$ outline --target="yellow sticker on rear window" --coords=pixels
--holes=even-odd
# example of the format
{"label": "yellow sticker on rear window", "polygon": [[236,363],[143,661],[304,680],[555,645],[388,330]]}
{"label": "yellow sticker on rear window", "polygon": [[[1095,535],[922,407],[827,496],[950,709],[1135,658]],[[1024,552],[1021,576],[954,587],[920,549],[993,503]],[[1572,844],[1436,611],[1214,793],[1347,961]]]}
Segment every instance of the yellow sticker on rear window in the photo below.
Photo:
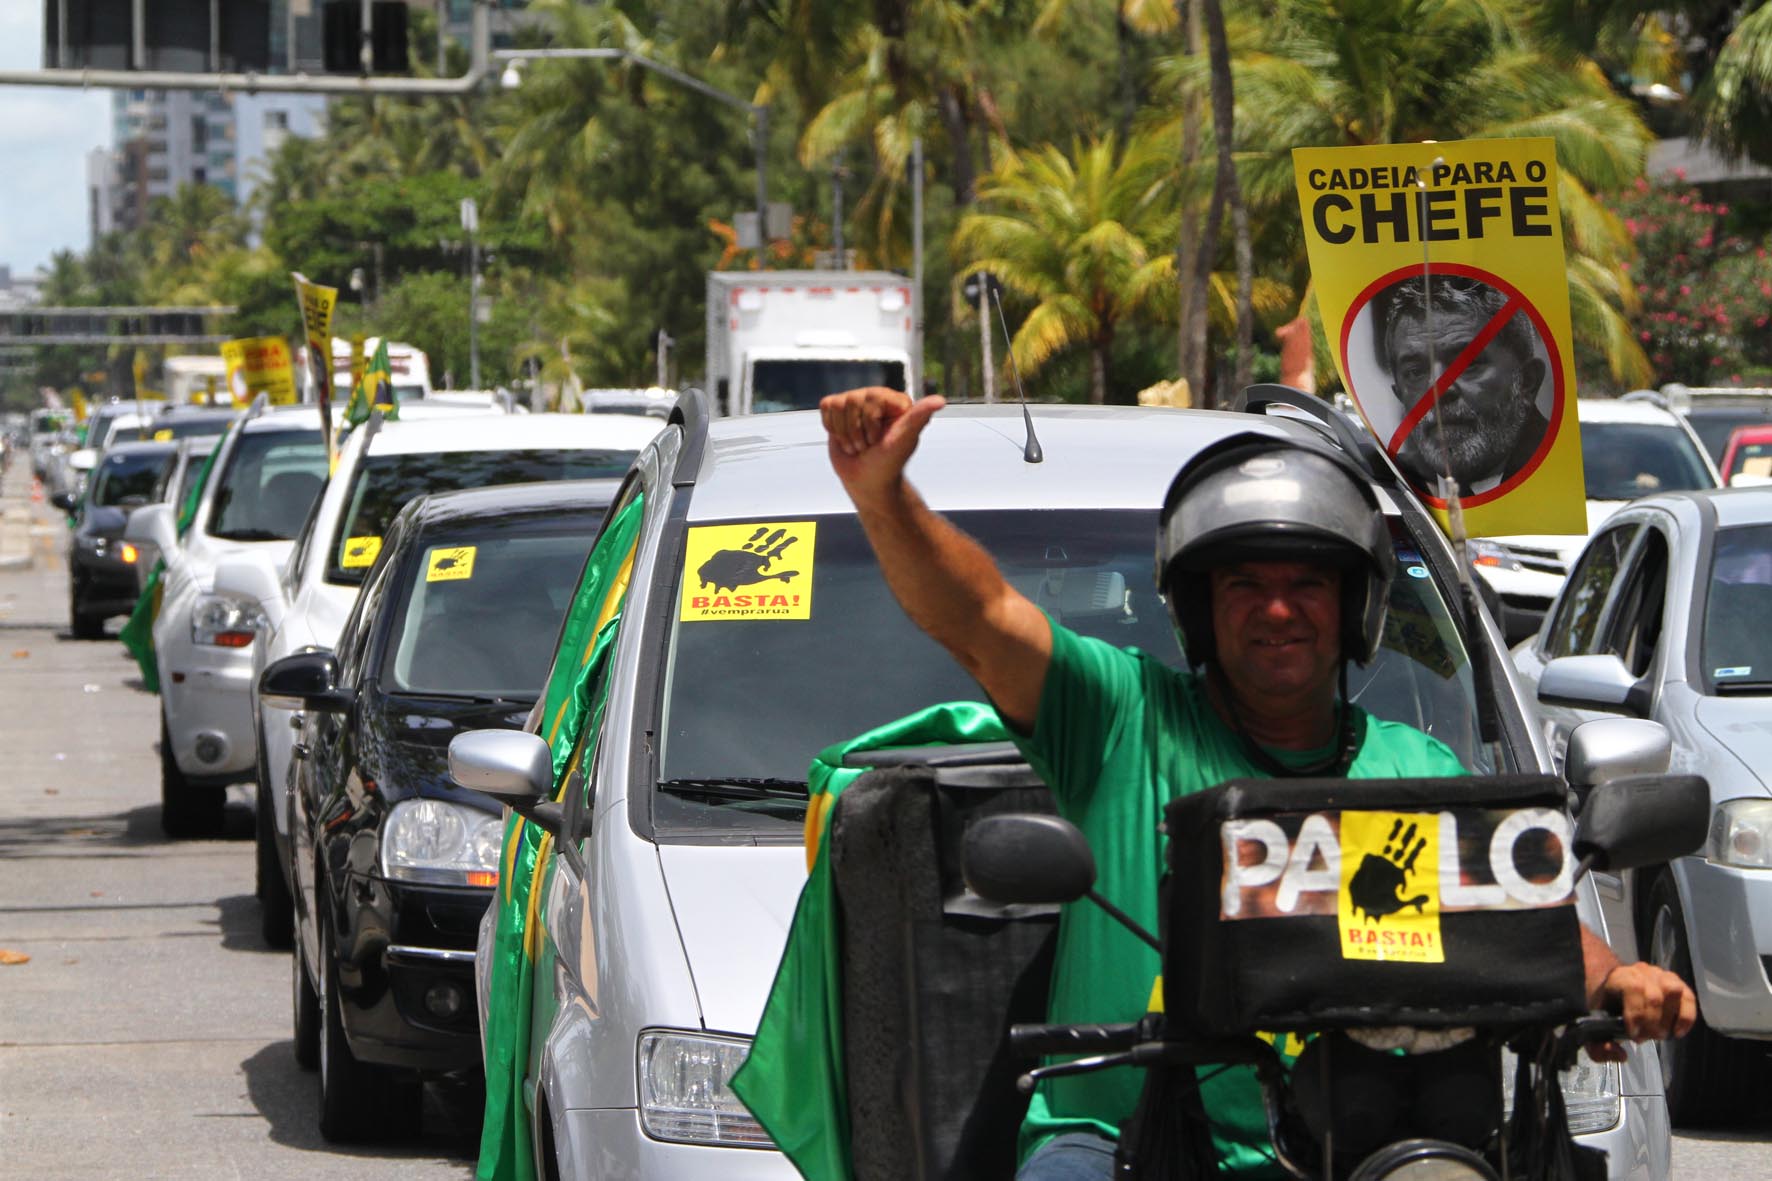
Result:
{"label": "yellow sticker on rear window", "polygon": [[426,582],[472,579],[477,546],[459,546],[434,548],[427,554]]}
{"label": "yellow sticker on rear window", "polygon": [[775,619],[808,620],[811,613],[816,530],[816,521],[733,524],[692,528],[687,535],[680,621]]}
{"label": "yellow sticker on rear window", "polygon": [[174,432],[170,429],[159,429],[153,435],[153,441],[172,441],[174,438]]}
{"label": "yellow sticker on rear window", "polygon": [[373,565],[381,549],[382,539],[378,536],[360,536],[350,538],[346,541],[340,564],[342,568],[365,568]]}

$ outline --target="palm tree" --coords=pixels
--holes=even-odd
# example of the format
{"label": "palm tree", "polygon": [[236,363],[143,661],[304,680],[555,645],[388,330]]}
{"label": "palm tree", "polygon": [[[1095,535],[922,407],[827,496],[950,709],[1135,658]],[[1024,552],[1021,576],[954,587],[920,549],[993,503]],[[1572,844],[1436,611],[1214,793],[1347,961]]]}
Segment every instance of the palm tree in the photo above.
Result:
{"label": "palm tree", "polygon": [[1155,135],[1136,138],[1119,153],[1113,135],[1086,144],[1075,143],[1069,156],[1053,145],[1005,158],[980,186],[980,209],[964,216],[952,240],[960,278],[982,270],[998,277],[1010,293],[1034,304],[1010,344],[1021,370],[1035,374],[1050,357],[1078,345],[1089,348],[1091,359],[1091,402],[1107,402],[1112,387],[1111,352],[1117,330],[1128,318],[1173,304],[1175,207],[1169,142]]}

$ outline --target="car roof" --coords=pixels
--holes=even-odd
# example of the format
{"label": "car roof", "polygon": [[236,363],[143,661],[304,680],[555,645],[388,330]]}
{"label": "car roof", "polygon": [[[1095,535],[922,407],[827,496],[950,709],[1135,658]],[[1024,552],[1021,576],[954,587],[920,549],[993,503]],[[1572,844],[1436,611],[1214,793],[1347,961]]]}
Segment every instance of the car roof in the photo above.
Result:
{"label": "car roof", "polygon": [[1682,506],[1706,503],[1713,509],[1717,528],[1772,523],[1772,486],[1751,486],[1667,492],[1650,495],[1632,503],[1631,507],[1659,508],[1679,514]]}
{"label": "car roof", "polygon": [[663,424],[632,415],[537,414],[521,415],[466,413],[444,417],[384,423],[368,444],[369,454],[376,455],[507,449],[598,448],[638,451],[655,437]]}
{"label": "car roof", "polygon": [[493,486],[429,494],[414,498],[410,509],[422,532],[519,516],[558,512],[579,513],[600,511],[613,501],[622,483],[618,478],[588,480],[550,481]]}
{"label": "car roof", "polygon": [[1596,399],[1578,399],[1576,404],[1579,423],[1639,423],[1663,425],[1678,425],[1678,417],[1671,411],[1644,400]]}
{"label": "car roof", "polygon": [[177,441],[132,440],[113,444],[105,450],[104,461],[108,462],[114,456],[125,456],[163,454],[171,454],[177,450]]}
{"label": "car roof", "polygon": [[239,429],[247,433],[258,433],[266,431],[315,431],[322,428],[318,407],[305,406],[279,407],[275,413],[263,413],[245,418],[239,425]]}
{"label": "car roof", "polygon": [[[1156,511],[1179,466],[1209,442],[1243,431],[1321,439],[1315,428],[1274,416],[1150,407],[1031,404],[1029,408],[1045,458],[1037,465],[1024,461],[1022,409],[1018,404],[948,405],[930,422],[909,465],[909,474],[927,501],[946,512],[980,509],[1128,509]],[[710,421],[706,458],[688,509],[691,522],[750,517],[775,518],[853,512],[853,506],[830,466],[825,431],[817,410],[719,418]]]}
{"label": "car roof", "polygon": [[1736,427],[1731,433],[1729,441],[1731,445],[1763,442],[1772,440],[1772,423],[1760,423]]}

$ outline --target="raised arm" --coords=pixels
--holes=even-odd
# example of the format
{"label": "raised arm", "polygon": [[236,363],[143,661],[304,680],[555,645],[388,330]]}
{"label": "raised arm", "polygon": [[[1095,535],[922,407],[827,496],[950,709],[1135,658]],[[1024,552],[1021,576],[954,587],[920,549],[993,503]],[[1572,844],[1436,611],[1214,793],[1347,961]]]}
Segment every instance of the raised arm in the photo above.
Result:
{"label": "raised arm", "polygon": [[819,406],[828,435],[831,463],[849,494],[893,594],[911,619],[949,652],[978,681],[1008,723],[1027,733],[1033,728],[1051,652],[1051,631],[1043,612],[1008,583],[984,549],[927,506],[905,478],[904,469],[931,417],[946,404],[939,396],[914,401],[902,392],[873,387],[825,397]]}

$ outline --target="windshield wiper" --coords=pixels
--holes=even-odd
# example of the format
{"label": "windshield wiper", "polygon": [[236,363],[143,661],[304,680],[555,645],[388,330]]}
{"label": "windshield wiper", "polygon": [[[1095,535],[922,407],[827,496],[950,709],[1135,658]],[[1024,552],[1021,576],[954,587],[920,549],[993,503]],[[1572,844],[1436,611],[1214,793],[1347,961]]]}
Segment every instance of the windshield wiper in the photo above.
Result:
{"label": "windshield wiper", "polygon": [[290,540],[279,532],[260,528],[244,528],[226,531],[212,531],[212,535],[218,538],[226,540],[255,541],[284,540]]}
{"label": "windshield wiper", "polygon": [[675,794],[734,799],[756,799],[771,798],[805,800],[809,790],[805,781],[775,778],[722,777],[709,779],[695,778],[661,781],[658,785],[659,790]]}
{"label": "windshield wiper", "polygon": [[1772,695],[1772,680],[1729,680],[1716,682],[1715,687],[1718,696],[1745,695]]}

